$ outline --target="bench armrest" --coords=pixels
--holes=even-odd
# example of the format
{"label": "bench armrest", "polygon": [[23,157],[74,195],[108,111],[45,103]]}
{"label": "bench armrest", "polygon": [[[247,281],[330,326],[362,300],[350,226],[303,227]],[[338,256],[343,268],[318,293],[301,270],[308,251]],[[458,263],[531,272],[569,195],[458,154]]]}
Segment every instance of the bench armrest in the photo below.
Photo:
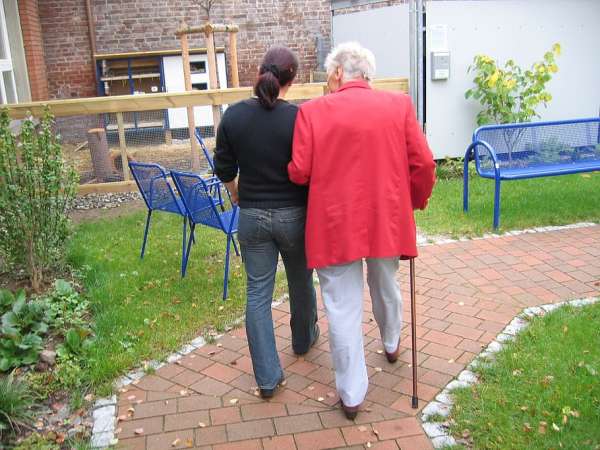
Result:
{"label": "bench armrest", "polygon": [[481,140],[476,140],[471,143],[467,149],[465,156],[465,166],[467,165],[472,153],[474,153],[474,158],[477,172],[481,175],[480,154],[479,146],[482,146],[490,156],[493,162],[494,173],[496,177],[499,177],[499,171],[500,167],[498,158],[493,148],[490,144],[485,141]]}

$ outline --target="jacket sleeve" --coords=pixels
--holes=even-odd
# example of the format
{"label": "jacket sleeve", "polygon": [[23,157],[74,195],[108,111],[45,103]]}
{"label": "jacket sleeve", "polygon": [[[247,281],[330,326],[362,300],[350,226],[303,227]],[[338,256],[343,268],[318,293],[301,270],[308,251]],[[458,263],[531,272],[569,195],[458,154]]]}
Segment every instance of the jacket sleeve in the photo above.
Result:
{"label": "jacket sleeve", "polygon": [[407,104],[405,122],[405,131],[408,159],[410,179],[411,197],[413,209],[424,209],[427,205],[428,200],[431,195],[433,187],[435,183],[435,162],[432,154],[417,118],[411,101],[408,99]]}
{"label": "jacket sleeve", "polygon": [[312,167],[313,144],[312,127],[303,108],[301,106],[296,119],[293,137],[292,159],[288,165],[288,174],[291,181],[296,184],[305,185],[309,183],[311,175]]}
{"label": "jacket sleeve", "polygon": [[218,127],[214,160],[215,169],[215,173],[221,181],[226,183],[235,179],[238,173],[238,164],[237,157],[230,145],[227,135],[225,125],[226,121],[222,120]]}

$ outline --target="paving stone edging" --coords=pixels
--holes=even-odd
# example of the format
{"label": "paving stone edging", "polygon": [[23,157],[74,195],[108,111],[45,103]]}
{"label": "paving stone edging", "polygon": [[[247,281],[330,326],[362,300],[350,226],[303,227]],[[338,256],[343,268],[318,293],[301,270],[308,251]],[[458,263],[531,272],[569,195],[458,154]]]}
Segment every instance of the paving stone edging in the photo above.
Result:
{"label": "paving stone edging", "polygon": [[[115,435],[117,419],[117,396],[113,395],[110,397],[102,398],[97,400],[92,409],[92,416],[93,424],[91,440],[91,447],[95,449],[104,449],[117,444],[118,440]],[[145,375],[148,368],[157,370],[166,365],[177,361],[192,352],[206,345],[206,341],[201,335],[187,344],[177,351],[171,354],[161,361],[155,360],[146,363],[144,368],[136,368],[120,378],[115,383],[115,388],[120,389],[139,380]],[[272,307],[276,307],[282,304],[289,298],[289,294],[285,294],[272,303]],[[242,316],[226,326],[232,328],[244,321],[244,316]],[[215,340],[221,338],[223,334],[215,336]]]}
{"label": "paving stone edging", "polygon": [[470,241],[494,238],[500,238],[510,236],[516,236],[526,234],[540,233],[544,232],[557,231],[591,227],[599,224],[592,222],[581,222],[572,224],[541,227],[536,227],[520,230],[509,231],[502,233],[485,233],[481,236],[473,237],[463,237],[456,239],[441,235],[428,235],[418,231],[417,238],[417,242],[418,246],[440,245],[461,242],[466,242]]}
{"label": "paving stone edging", "polygon": [[531,318],[544,315],[560,307],[568,305],[578,307],[592,304],[600,301],[598,296],[575,300],[537,306],[527,308],[517,315],[475,359],[453,380],[422,410],[421,415],[423,429],[431,441],[434,448],[443,448],[447,446],[457,445],[457,441],[448,431],[448,427],[442,422],[436,422],[428,419],[438,416],[448,417],[453,405],[453,397],[451,392],[453,389],[467,387],[478,382],[478,377],[471,369],[483,364],[489,364],[494,358],[494,354],[501,350],[506,342],[513,340],[517,335],[529,325]]}

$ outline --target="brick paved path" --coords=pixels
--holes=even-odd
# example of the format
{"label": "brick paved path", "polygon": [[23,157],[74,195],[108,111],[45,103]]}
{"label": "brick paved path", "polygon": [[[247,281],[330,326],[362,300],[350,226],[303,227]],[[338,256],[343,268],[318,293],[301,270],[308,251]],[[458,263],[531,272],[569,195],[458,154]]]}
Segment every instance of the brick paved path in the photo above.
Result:
{"label": "brick paved path", "polygon": [[[369,441],[373,448],[418,450],[432,447],[423,432],[415,410],[410,409],[411,372],[409,327],[405,326],[402,345],[406,348],[397,364],[391,365],[386,361],[370,308],[370,301],[365,301],[364,329],[371,389],[355,423],[345,419],[337,404],[327,337],[327,323],[320,303],[321,339],[305,358],[295,357],[291,349],[288,304],[282,304],[273,311],[280,357],[287,376],[287,385],[268,403],[253,395],[255,385],[244,329],[237,329],[224,336],[216,345],[208,345],[144,378],[136,385],[119,394],[119,415],[126,415],[130,405],[135,408],[135,417],[119,422],[119,447],[130,449],[210,448],[215,449],[308,449],[350,447],[362,448]],[[417,262],[419,391],[422,409],[523,307],[600,294],[600,226],[462,242],[424,247]],[[408,295],[404,283],[405,319],[410,319]],[[407,283],[407,266],[406,262],[398,275]],[[142,436],[134,433],[143,427]]]}

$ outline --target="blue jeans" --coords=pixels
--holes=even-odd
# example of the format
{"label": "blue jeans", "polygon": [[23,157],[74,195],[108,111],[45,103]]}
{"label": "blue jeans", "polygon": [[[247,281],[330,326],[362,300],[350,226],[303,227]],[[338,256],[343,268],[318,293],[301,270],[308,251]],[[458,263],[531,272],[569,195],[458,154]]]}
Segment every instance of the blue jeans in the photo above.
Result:
{"label": "blue jeans", "polygon": [[317,317],[316,298],[312,275],[313,271],[307,269],[304,240],[306,213],[306,207],[285,207],[287,208],[267,209],[244,208],[239,211],[238,239],[240,243],[247,276],[246,329],[255,377],[260,389],[274,389],[281,379],[283,374],[276,347],[271,307],[279,253],[281,254],[286,271],[290,300],[292,347],[295,352],[301,354],[307,352],[314,340]]}

